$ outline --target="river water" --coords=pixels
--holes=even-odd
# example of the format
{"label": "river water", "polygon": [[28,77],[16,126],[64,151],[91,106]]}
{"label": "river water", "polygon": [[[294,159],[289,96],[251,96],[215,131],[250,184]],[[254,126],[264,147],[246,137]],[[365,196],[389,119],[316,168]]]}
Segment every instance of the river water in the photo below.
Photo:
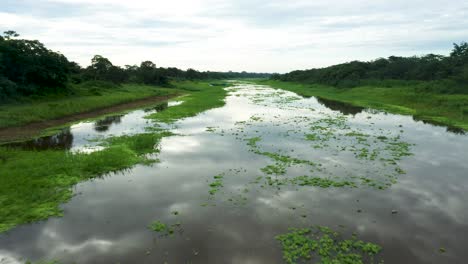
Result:
{"label": "river water", "polygon": [[[360,239],[380,245],[383,249],[378,256],[387,263],[466,263],[468,238],[468,136],[444,128],[416,121],[410,116],[395,115],[314,98],[303,98],[293,93],[248,83],[239,83],[230,88],[225,106],[164,126],[176,134],[161,141],[157,158],[161,161],[151,165],[138,165],[129,170],[113,173],[76,185],[72,201],[62,205],[64,216],[16,228],[0,236],[0,263],[23,263],[27,260],[56,260],[62,263],[283,263],[281,246],[274,236],[285,233],[292,227],[326,226],[346,236],[356,233]],[[43,149],[52,147],[69,151],[100,151],[97,142],[104,137],[139,133],[154,125],[143,117],[158,110],[140,110],[94,122],[79,123],[55,137],[28,143],[22,147]],[[284,180],[306,175],[348,184],[338,187],[304,186]],[[154,220],[174,226],[174,235],[157,233],[148,227]]]}

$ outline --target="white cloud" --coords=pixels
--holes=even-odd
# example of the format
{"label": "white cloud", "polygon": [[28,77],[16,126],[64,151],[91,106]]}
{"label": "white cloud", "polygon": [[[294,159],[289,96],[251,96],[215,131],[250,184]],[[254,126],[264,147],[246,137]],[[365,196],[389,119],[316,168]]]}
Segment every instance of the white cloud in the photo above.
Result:
{"label": "white cloud", "polygon": [[104,55],[116,64],[136,64],[144,60],[154,60],[158,65],[207,70],[288,71],[296,69],[324,66],[356,59],[366,60],[389,55],[408,55],[430,53],[448,53],[452,42],[459,42],[468,39],[468,19],[465,14],[468,9],[468,4],[463,1],[451,1],[449,5],[440,0],[388,1],[381,0],[371,1],[320,0],[312,1],[299,0],[292,2],[273,0],[176,0],[167,1],[141,0],[57,0],[39,1],[26,0],[12,2],[8,8],[0,7],[0,29],[14,29],[27,38],[39,39],[52,49],[60,51],[72,60],[86,66],[94,54]]}

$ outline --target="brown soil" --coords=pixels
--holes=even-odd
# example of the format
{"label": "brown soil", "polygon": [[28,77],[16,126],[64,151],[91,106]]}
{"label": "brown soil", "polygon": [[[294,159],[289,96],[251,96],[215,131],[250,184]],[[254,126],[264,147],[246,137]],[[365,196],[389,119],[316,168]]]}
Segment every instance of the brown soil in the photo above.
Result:
{"label": "brown soil", "polygon": [[162,102],[174,97],[178,96],[178,93],[173,95],[163,96],[155,96],[119,104],[113,106],[97,109],[90,111],[74,114],[55,119],[40,121],[42,122],[35,122],[20,126],[0,128],[0,142],[5,142],[29,139],[34,137],[40,135],[42,131],[48,128],[59,126],[85,119],[92,118],[112,113],[140,107],[154,103]]}

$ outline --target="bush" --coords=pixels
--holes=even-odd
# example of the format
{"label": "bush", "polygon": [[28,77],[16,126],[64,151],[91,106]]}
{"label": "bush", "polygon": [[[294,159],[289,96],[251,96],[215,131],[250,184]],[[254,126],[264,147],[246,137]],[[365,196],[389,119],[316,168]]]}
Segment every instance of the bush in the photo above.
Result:
{"label": "bush", "polygon": [[428,93],[451,94],[468,94],[468,86],[451,79],[446,79],[444,80],[440,80],[428,82],[423,82],[417,85],[415,90],[418,92]]}
{"label": "bush", "polygon": [[89,80],[91,81],[86,81],[81,83],[78,85],[79,87],[91,90],[108,89],[116,89],[120,87],[121,86],[112,82],[99,80]]}
{"label": "bush", "polygon": [[16,96],[18,92],[18,88],[16,84],[13,82],[5,78],[0,76],[0,101],[4,101],[11,97]]}

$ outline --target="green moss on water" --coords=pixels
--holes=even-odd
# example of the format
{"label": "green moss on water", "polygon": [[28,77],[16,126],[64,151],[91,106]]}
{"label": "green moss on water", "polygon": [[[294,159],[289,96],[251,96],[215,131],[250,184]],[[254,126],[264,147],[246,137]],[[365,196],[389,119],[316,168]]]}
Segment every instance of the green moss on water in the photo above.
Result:
{"label": "green moss on water", "polygon": [[312,176],[305,175],[301,176],[289,178],[287,177],[276,177],[266,176],[265,179],[267,185],[276,187],[285,186],[305,186],[325,188],[330,188],[335,187],[333,188],[346,187],[357,187],[355,182],[345,180],[329,178],[314,177]]}
{"label": "green moss on water", "polygon": [[171,236],[176,232],[181,230],[181,225],[179,222],[172,224],[167,224],[160,221],[153,221],[149,226],[150,229],[159,234],[163,236]]}
{"label": "green moss on water", "polygon": [[[357,176],[349,173],[334,174],[329,167],[324,167],[319,161],[315,161],[293,157],[283,148],[276,151],[264,151],[265,145],[260,143],[262,139],[261,135],[244,139],[251,152],[270,158],[274,162],[259,169],[267,176],[266,186],[294,185],[299,186],[312,186],[324,188],[335,187],[352,187],[365,186],[382,190],[389,187],[397,182],[397,175],[405,174],[404,170],[399,167],[397,162],[403,157],[412,155],[411,150],[411,144],[403,141],[399,135],[395,136],[388,131],[382,131],[369,133],[350,126],[347,117],[341,114],[324,114],[322,117],[314,120],[307,117],[295,117],[289,122],[294,123],[309,122],[309,129],[314,133],[305,133],[301,130],[290,129],[285,135],[286,137],[290,136],[289,131],[295,134],[304,134],[304,140],[313,142],[312,149],[319,149],[328,155],[334,156],[345,155],[354,155],[355,161],[351,163],[366,165],[362,162],[373,162],[371,167],[375,173],[368,170]],[[288,168],[295,166],[309,167],[311,175],[287,178],[281,176],[288,174]],[[243,127],[251,126],[253,119],[235,124],[242,127],[236,130],[245,134]],[[291,149],[290,153],[295,152]],[[266,122],[262,120],[261,124]]]}
{"label": "green moss on water", "polygon": [[351,264],[374,263],[381,262],[375,259],[377,255],[383,248],[375,244],[359,240],[355,234],[351,238],[345,239],[338,233],[326,227],[320,227],[297,229],[292,227],[288,233],[276,236],[276,239],[281,243],[284,262],[291,264],[313,261],[315,263],[329,264],[336,263],[336,264],[343,263]]}
{"label": "green moss on water", "polygon": [[317,165],[313,162],[292,157],[288,155],[281,154],[272,152],[262,151],[261,150],[257,143],[263,139],[260,137],[246,138],[247,144],[252,152],[256,154],[265,156],[270,158],[276,162],[261,169],[261,171],[269,175],[282,175],[286,173],[288,167],[295,165],[303,164],[306,165],[313,166]]}
{"label": "green moss on water", "polygon": [[247,145],[253,148],[257,148],[257,144],[260,140],[261,142],[261,137],[255,137],[247,139],[246,138],[247,144]]}
{"label": "green moss on water", "polygon": [[209,184],[210,189],[209,192],[210,195],[215,195],[223,186],[223,184],[224,174],[220,174],[213,177],[214,180]]}
{"label": "green moss on water", "polygon": [[325,178],[315,177],[305,175],[303,176],[296,177],[292,179],[291,178],[291,182],[296,185],[303,186],[312,186],[324,188],[335,187],[356,187],[355,183],[351,181],[341,180],[337,180],[329,178]]}

